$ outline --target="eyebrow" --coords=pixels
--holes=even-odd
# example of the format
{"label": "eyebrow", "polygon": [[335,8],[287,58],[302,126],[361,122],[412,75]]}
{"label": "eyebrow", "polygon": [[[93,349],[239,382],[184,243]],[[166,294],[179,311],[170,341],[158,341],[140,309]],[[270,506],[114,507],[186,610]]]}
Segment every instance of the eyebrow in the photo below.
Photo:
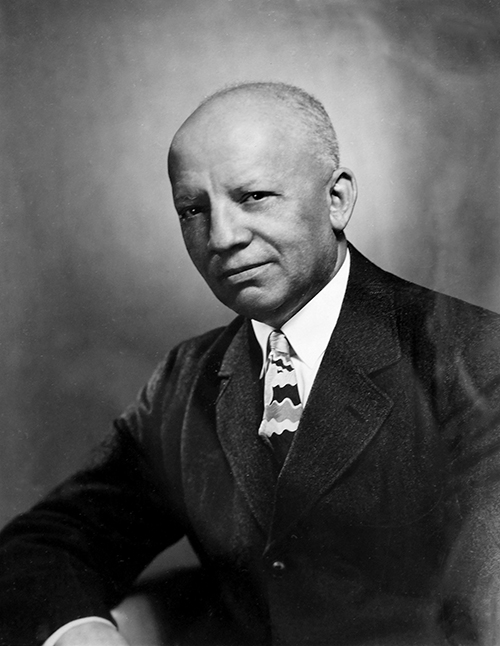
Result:
{"label": "eyebrow", "polygon": [[173,198],[175,203],[190,203],[198,200],[203,196],[203,192],[199,193],[190,193],[180,190],[177,194],[175,190],[173,192]]}
{"label": "eyebrow", "polygon": [[279,187],[279,183],[276,177],[271,178],[267,176],[254,176],[249,179],[246,179],[240,183],[235,183],[235,190],[246,192],[256,190],[269,190],[273,188],[275,189]]}

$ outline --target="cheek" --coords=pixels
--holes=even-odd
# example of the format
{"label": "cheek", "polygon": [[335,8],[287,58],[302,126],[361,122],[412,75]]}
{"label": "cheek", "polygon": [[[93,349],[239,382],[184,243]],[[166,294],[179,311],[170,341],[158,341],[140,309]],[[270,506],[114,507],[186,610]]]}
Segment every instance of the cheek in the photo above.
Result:
{"label": "cheek", "polygon": [[332,230],[318,223],[316,227],[301,230],[295,229],[296,236],[289,240],[287,245],[283,240],[282,256],[289,271],[298,280],[305,282],[309,280],[315,280],[326,272],[330,271],[331,266],[335,264],[336,256],[336,240]]}
{"label": "cheek", "polygon": [[193,262],[199,270],[204,261],[204,257],[206,254],[207,244],[201,227],[190,225],[184,225],[182,228],[182,233],[185,246],[190,257]]}

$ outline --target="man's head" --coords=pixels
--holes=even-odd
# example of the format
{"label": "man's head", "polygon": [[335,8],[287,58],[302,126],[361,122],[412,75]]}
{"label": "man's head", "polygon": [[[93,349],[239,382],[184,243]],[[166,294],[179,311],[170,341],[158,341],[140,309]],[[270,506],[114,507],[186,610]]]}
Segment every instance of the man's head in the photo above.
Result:
{"label": "man's head", "polygon": [[344,259],[346,244],[343,232],[353,209],[356,197],[355,183],[351,172],[339,167],[338,148],[335,133],[321,104],[298,88],[274,83],[254,83],[236,86],[212,95],[187,119],[174,137],[169,156],[169,173],[186,247],[195,265],[216,296],[234,311],[277,327],[281,326],[315,295],[338,270]]}

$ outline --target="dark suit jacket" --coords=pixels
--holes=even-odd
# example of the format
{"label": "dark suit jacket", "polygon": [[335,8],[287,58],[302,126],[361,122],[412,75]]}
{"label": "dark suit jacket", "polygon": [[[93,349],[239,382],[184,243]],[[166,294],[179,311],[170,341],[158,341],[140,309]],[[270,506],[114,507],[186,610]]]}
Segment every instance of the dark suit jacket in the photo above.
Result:
{"label": "dark suit jacket", "polygon": [[277,479],[270,452],[256,434],[262,413],[259,354],[248,322],[238,317],[230,326],[180,345],[160,366],[135,405],[116,422],[113,434],[89,468],[72,478],[38,506],[5,528],[1,542],[0,613],[4,643],[32,643],[34,634],[41,642],[62,623],[83,615],[108,615],[146,563],[159,551],[186,534],[213,580],[213,593],[223,619],[234,629],[234,643],[264,644],[409,645],[489,643],[500,598],[499,498],[500,480],[500,319],[494,314],[409,283],[379,270],[352,248],[352,268],[342,313],[326,352],[283,469]]}

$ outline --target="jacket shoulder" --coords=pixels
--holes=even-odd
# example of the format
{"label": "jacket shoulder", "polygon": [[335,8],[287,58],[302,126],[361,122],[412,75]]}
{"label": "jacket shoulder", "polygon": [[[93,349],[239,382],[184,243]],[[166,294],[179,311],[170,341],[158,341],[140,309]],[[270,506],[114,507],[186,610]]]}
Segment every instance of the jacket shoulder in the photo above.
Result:
{"label": "jacket shoulder", "polygon": [[357,281],[364,283],[367,288],[373,290],[381,290],[391,292],[394,300],[396,314],[414,317],[418,320],[423,316],[427,319],[432,318],[447,324],[458,325],[466,330],[479,325],[500,325],[500,314],[463,300],[423,286],[400,277],[379,267],[366,258],[359,252],[351,247],[351,253],[353,254],[355,271],[358,276]]}
{"label": "jacket shoulder", "polygon": [[193,337],[182,342],[175,347],[165,357],[161,365],[170,365],[175,364],[182,367],[183,372],[198,372],[202,364],[208,363],[212,364],[220,359],[225,350],[244,321],[243,317],[238,316],[227,325],[213,329],[195,337]]}
{"label": "jacket shoulder", "polygon": [[125,410],[121,417],[133,427],[137,427],[136,419],[138,412],[141,416],[146,416],[156,418],[156,423],[160,424],[160,420],[167,410],[182,409],[185,404],[192,386],[198,376],[204,371],[214,373],[217,369],[225,349],[243,322],[242,317],[237,317],[228,326],[216,328],[203,334],[181,342],[168,353],[157,366],[146,384],[141,390],[135,402]]}

